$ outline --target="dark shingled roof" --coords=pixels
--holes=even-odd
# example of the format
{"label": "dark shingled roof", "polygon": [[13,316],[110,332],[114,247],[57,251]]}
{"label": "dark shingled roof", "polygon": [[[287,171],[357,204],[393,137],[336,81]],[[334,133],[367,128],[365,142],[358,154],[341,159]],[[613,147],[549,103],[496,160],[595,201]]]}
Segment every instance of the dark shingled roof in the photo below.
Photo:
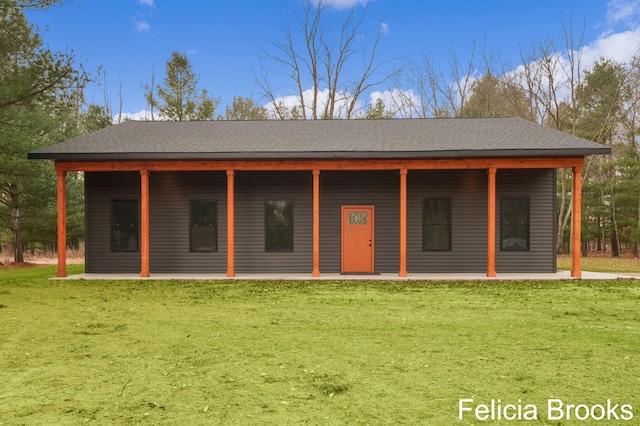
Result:
{"label": "dark shingled roof", "polygon": [[75,161],[193,159],[305,159],[392,158],[462,158],[485,157],[573,157],[611,153],[610,148],[515,117],[496,118],[408,119],[371,120],[265,121],[139,122],[132,121],[113,126],[29,153],[29,158]]}

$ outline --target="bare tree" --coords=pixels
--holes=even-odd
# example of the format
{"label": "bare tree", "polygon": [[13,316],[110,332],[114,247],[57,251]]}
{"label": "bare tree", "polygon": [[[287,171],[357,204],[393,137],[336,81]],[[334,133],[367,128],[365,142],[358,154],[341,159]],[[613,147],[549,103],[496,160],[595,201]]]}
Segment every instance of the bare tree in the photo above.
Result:
{"label": "bare tree", "polygon": [[[519,69],[523,85],[526,89],[538,122],[547,126],[576,135],[577,121],[577,92],[581,77],[581,53],[583,45],[584,30],[578,38],[574,35],[573,26],[571,22],[564,30],[564,45],[562,49],[551,39],[534,44],[529,52],[521,52],[522,65]],[[566,169],[560,169],[558,178],[559,190],[559,208],[557,229],[556,252],[563,247],[564,231],[568,225],[572,210],[571,175]],[[582,176],[583,181],[587,178],[589,169],[589,162]]]}
{"label": "bare tree", "polygon": [[[294,26],[284,25],[283,38],[272,42],[273,51],[263,50],[264,55],[261,61],[261,75],[256,77],[256,82],[268,102],[275,111],[276,118],[285,119],[295,117],[310,119],[354,118],[361,105],[359,101],[363,95],[373,88],[382,84],[398,73],[399,69],[390,69],[397,58],[378,60],[378,49],[384,35],[384,26],[379,25],[374,38],[368,37],[364,29],[366,10],[355,6],[347,12],[338,29],[328,29],[325,15],[329,6],[324,0],[303,0],[301,13],[294,13],[297,22]],[[294,105],[285,104],[272,85],[273,72],[282,73],[291,84],[295,95]],[[359,53],[362,59],[358,65]],[[355,76],[352,72],[357,69]]]}
{"label": "bare tree", "polygon": [[[397,109],[401,111],[401,116],[422,118],[433,117],[449,117],[458,116],[470,97],[477,77],[479,67],[477,63],[477,45],[474,40],[469,56],[463,61],[455,50],[449,49],[446,72],[437,69],[433,62],[427,55],[423,55],[421,62],[408,67],[406,85],[414,89],[410,91],[402,90],[403,84],[397,78],[395,87]],[[488,71],[492,60],[485,55],[484,66]]]}
{"label": "bare tree", "polygon": [[121,75],[119,75],[118,84],[119,82],[118,91],[118,111],[115,115],[111,104],[111,97],[109,93],[107,73],[102,66],[98,67],[97,77],[94,81],[98,87],[102,87],[103,93],[103,108],[105,113],[110,117],[113,124],[119,124],[123,122],[123,104],[124,98]]}
{"label": "bare tree", "polygon": [[416,117],[420,118],[439,117],[447,117],[453,115],[451,107],[443,97],[449,90],[444,74],[436,69],[431,59],[423,55],[421,63],[410,65],[407,72],[407,86],[412,88],[412,90],[404,90],[404,84],[397,78],[394,101],[397,105],[396,109],[405,117]]}

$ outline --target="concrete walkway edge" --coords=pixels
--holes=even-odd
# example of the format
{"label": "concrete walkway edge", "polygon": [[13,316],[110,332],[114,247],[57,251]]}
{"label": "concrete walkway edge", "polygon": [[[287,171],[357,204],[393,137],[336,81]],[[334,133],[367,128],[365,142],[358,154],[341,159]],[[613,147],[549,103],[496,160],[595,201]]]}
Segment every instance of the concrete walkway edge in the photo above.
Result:
{"label": "concrete walkway edge", "polygon": [[628,279],[640,279],[639,275],[616,273],[582,272],[582,278],[572,278],[569,271],[559,271],[555,273],[499,273],[497,277],[489,277],[481,273],[429,273],[411,274],[407,277],[400,277],[396,274],[354,275],[329,274],[323,274],[319,277],[312,277],[311,274],[293,273],[237,274],[237,277],[229,278],[222,274],[207,274],[199,273],[189,274],[153,273],[147,278],[142,278],[137,274],[106,274],[86,273],[69,276],[65,278],[50,278],[54,280],[134,280],[138,281],[149,280],[234,280],[238,281],[249,280],[258,280],[269,281],[278,280],[317,281],[337,281],[341,280],[346,281],[435,281],[519,281],[538,280],[542,281],[551,280],[605,280]]}

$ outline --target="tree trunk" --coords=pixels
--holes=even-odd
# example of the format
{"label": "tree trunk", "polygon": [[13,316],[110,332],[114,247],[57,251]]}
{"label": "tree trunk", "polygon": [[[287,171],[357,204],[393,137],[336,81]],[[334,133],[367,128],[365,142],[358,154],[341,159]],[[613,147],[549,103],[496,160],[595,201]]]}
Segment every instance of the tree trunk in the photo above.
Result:
{"label": "tree trunk", "polygon": [[572,210],[567,208],[566,203],[567,198],[566,169],[562,168],[564,169],[560,169],[560,197],[558,217],[556,244],[556,253],[560,254],[563,250],[564,246],[564,230],[567,225],[569,216],[566,212]]}
{"label": "tree trunk", "polygon": [[615,229],[613,229],[611,235],[611,249],[612,257],[619,257],[620,255],[619,244],[618,237],[617,233]]}
{"label": "tree trunk", "polygon": [[638,235],[640,235],[640,201],[639,199],[638,206],[638,217],[636,233],[636,240],[634,243],[634,257],[637,259],[640,253],[639,247],[640,245],[638,241]]}
{"label": "tree trunk", "polygon": [[616,212],[616,205],[615,200],[612,196],[611,209],[611,225],[612,229],[611,233],[612,257],[620,257],[620,241],[619,237],[617,221]]}
{"label": "tree trunk", "polygon": [[13,236],[14,258],[14,262],[19,263],[24,262],[24,256],[21,236],[20,217],[21,219],[20,204],[20,198],[19,194],[12,194],[11,197],[12,228]]}

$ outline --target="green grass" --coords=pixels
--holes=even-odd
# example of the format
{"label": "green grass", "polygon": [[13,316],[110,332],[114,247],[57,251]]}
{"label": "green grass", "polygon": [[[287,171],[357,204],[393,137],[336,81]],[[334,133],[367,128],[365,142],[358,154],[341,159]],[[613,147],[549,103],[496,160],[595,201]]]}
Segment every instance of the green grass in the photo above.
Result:
{"label": "green grass", "polygon": [[[16,268],[4,269],[0,269],[0,286],[4,284],[11,284],[24,282],[36,279],[45,280],[56,276],[57,266],[39,266],[35,267]],[[68,265],[67,268],[68,275],[80,274],[84,272],[84,265],[73,264],[75,265]]]}
{"label": "green grass", "polygon": [[638,281],[470,282],[406,282],[80,281],[49,281],[53,269],[0,270],[0,425],[152,424],[303,425],[379,425],[524,424],[516,422],[478,422],[471,414],[458,421],[458,400],[472,398],[475,405],[500,399],[503,404],[535,404],[539,420],[525,423],[562,425],[581,424],[619,424],[614,421],[549,421],[545,406],[551,397],[569,404],[632,404],[635,422],[640,416],[640,288]]}
{"label": "green grass", "polygon": [[[581,270],[595,272],[613,272],[635,274],[640,274],[640,259],[634,258],[614,258],[610,256],[590,256],[581,258]],[[571,270],[571,256],[558,256],[557,267],[562,270]]]}

